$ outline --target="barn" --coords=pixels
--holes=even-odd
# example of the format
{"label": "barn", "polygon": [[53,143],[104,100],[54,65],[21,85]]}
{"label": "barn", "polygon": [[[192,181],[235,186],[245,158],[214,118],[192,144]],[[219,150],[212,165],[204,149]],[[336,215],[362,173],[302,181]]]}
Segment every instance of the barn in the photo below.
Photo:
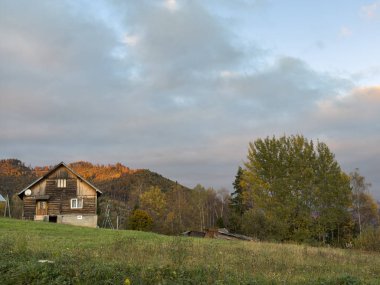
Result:
{"label": "barn", "polygon": [[44,175],[18,193],[18,195],[23,201],[23,219],[38,221],[45,221],[91,227],[96,227],[98,218],[97,213],[97,199],[102,193],[99,189],[86,180],[63,162],[61,162]]}

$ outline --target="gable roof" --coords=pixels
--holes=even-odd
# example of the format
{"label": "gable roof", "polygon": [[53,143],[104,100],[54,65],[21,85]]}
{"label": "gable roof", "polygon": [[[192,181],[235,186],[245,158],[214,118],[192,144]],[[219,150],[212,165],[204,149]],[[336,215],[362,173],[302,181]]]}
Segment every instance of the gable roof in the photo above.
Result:
{"label": "gable roof", "polygon": [[17,195],[21,198],[24,192],[31,187],[35,185],[47,177],[52,173],[58,169],[59,167],[63,166],[66,168],[81,180],[87,184],[96,191],[98,195],[104,194],[100,191],[100,190],[76,172],[63,162],[61,162],[58,164],[49,171],[44,175],[36,180],[21,191],[17,194]]}

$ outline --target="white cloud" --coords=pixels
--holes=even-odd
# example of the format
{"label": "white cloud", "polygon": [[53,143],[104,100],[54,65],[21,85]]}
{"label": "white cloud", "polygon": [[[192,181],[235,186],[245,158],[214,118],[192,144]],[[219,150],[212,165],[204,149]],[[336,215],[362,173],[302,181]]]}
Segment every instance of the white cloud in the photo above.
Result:
{"label": "white cloud", "polygon": [[361,10],[361,15],[365,18],[369,19],[370,20],[376,19],[378,17],[378,13],[380,6],[380,2],[373,2],[373,3],[366,5],[362,6],[360,12]]}
{"label": "white cloud", "polygon": [[136,35],[134,35],[126,34],[122,40],[122,43],[126,44],[128,46],[132,46],[132,47],[137,45],[139,41],[139,37]]}
{"label": "white cloud", "polygon": [[341,27],[341,28],[339,33],[340,37],[346,38],[351,37],[353,33],[352,34],[352,30],[345,26]]}
{"label": "white cloud", "polygon": [[220,72],[220,77],[227,79],[228,78],[238,77],[240,75],[236,72],[227,70],[224,70]]}
{"label": "white cloud", "polygon": [[165,0],[165,7],[169,10],[173,12],[177,10],[178,8],[178,4],[176,0]]}

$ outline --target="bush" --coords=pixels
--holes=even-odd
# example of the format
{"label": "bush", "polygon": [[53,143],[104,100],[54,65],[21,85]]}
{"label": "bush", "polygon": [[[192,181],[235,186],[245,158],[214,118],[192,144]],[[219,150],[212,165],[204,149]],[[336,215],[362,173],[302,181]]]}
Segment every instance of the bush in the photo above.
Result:
{"label": "bush", "polygon": [[132,212],[132,214],[129,218],[129,224],[131,229],[136,230],[145,231],[149,231],[152,227],[153,223],[153,219],[152,218],[146,211],[137,209]]}
{"label": "bush", "polygon": [[372,251],[376,251],[380,252],[380,228],[374,229],[376,228],[366,228],[358,238],[356,239],[354,243],[355,247],[366,250]]}

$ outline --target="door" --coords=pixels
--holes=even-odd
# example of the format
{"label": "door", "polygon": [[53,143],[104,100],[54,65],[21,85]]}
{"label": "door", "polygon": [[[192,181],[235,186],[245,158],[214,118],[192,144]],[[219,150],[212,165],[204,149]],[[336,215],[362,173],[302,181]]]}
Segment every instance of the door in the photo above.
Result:
{"label": "door", "polygon": [[48,211],[47,206],[47,201],[37,201],[36,208],[36,215],[47,215]]}

